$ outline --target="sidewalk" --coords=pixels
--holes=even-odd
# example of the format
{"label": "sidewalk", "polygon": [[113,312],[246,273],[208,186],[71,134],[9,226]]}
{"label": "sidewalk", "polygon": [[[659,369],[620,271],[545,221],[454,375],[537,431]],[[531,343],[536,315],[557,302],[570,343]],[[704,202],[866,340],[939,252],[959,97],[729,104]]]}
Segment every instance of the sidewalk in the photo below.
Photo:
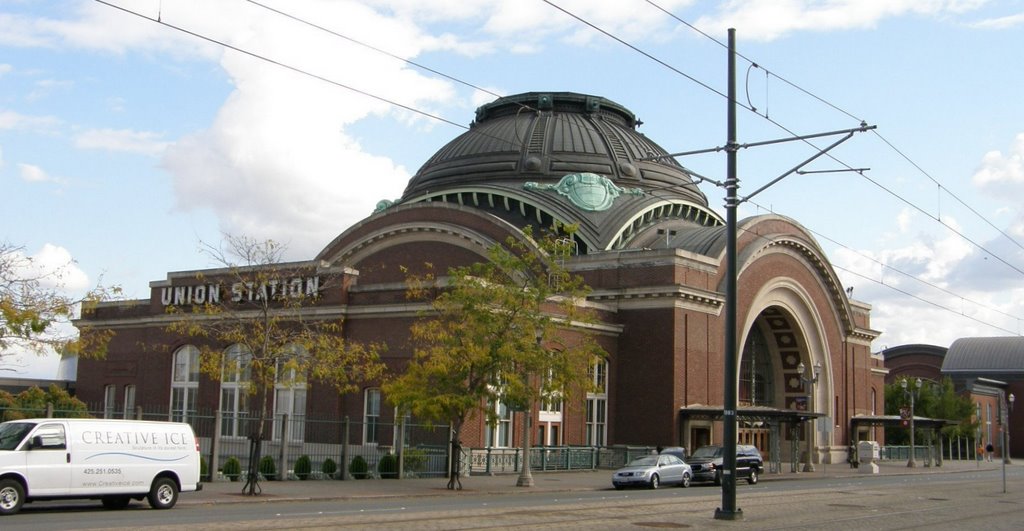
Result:
{"label": "sidewalk", "polygon": [[[243,482],[223,482],[203,483],[203,491],[181,493],[178,504],[260,503],[264,502],[375,498],[401,498],[431,496],[498,494],[512,495],[535,492],[561,492],[611,490],[611,470],[574,472],[533,472],[534,487],[516,487],[518,474],[463,477],[461,491],[448,491],[448,478],[423,478],[396,480],[315,480],[265,481],[260,483],[262,493],[258,496],[242,495]],[[905,461],[888,461],[879,464],[879,475],[941,474],[999,470],[1001,462],[944,461],[941,467],[924,467],[922,462],[915,468],[908,468]],[[781,474],[762,473],[759,481],[768,482],[821,478],[866,477],[859,469],[852,469],[846,464],[816,465],[816,472],[790,473],[790,463],[784,463]]]}

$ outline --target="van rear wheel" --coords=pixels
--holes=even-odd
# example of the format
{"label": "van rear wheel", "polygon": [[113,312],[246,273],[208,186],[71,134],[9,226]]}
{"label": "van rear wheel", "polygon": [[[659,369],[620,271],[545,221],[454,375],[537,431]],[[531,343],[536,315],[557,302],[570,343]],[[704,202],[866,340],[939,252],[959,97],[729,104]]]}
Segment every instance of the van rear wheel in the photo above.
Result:
{"label": "van rear wheel", "polygon": [[170,509],[175,505],[178,497],[178,489],[174,480],[166,477],[160,477],[153,482],[151,490],[148,495],[148,501],[151,507],[155,509]]}
{"label": "van rear wheel", "polygon": [[23,505],[25,496],[24,489],[20,483],[10,479],[0,480],[0,514],[5,515],[16,514]]}

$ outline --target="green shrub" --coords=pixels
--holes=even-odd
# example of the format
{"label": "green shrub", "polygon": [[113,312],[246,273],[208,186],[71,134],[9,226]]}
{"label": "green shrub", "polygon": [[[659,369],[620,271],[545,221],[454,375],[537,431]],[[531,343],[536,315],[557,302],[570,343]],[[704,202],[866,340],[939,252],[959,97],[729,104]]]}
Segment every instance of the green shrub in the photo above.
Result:
{"label": "green shrub", "polygon": [[294,474],[301,480],[307,480],[311,472],[311,461],[308,455],[301,455],[296,461],[294,465]]}
{"label": "green shrub", "polygon": [[378,462],[378,471],[382,479],[392,479],[397,478],[398,474],[397,459],[394,454],[384,454]]}
{"label": "green shrub", "polygon": [[203,480],[203,478],[207,478],[209,473],[209,466],[205,458],[201,456],[200,461],[200,480]]}
{"label": "green shrub", "polygon": [[225,477],[229,478],[230,481],[238,481],[241,471],[240,461],[235,457],[231,455],[225,462],[222,468],[222,471]]}
{"label": "green shrub", "polygon": [[405,471],[420,472],[424,470],[426,464],[427,458],[426,452],[421,449],[405,449],[403,452],[403,467]]}
{"label": "green shrub", "polygon": [[349,466],[348,471],[354,479],[364,479],[367,477],[368,469],[367,463],[363,457],[357,455],[352,460]]}
{"label": "green shrub", "polygon": [[275,480],[277,477],[277,471],[275,463],[272,456],[268,455],[264,455],[260,460],[258,470],[267,480]]}
{"label": "green shrub", "polygon": [[337,465],[335,461],[330,458],[326,458],[321,465],[321,472],[326,476],[330,478],[334,476],[337,471]]}

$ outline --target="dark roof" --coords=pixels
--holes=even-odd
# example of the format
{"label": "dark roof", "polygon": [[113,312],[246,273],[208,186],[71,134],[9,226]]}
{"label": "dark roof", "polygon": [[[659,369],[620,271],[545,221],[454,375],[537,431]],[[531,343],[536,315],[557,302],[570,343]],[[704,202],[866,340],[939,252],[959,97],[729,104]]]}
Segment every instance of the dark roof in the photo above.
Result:
{"label": "dark roof", "polygon": [[577,224],[581,251],[652,247],[672,235],[697,227],[723,225],[725,221],[713,210],[687,170],[672,157],[656,158],[669,152],[637,130],[640,121],[626,108],[602,97],[568,92],[532,92],[500,98],[479,108],[470,129],[439,149],[410,180],[398,202],[384,201],[377,208],[382,212],[394,205],[421,202],[446,202],[486,211],[514,225],[549,227],[552,220]]}
{"label": "dark roof", "polygon": [[929,355],[941,358],[945,357],[948,349],[940,346],[924,344],[908,344],[885,349],[881,353],[884,359],[888,361],[904,356],[917,355]]}
{"label": "dark roof", "polygon": [[995,373],[999,374],[1014,373],[1024,373],[1024,337],[1014,336],[1010,337],[995,337],[963,338],[955,340],[948,350],[941,369],[943,373],[953,372],[966,373]]}
{"label": "dark roof", "polygon": [[622,186],[636,186],[659,189],[661,197],[681,195],[695,204],[707,207],[707,199],[680,164],[672,157],[655,160],[639,160],[650,156],[667,154],[666,150],[636,130],[639,121],[627,108],[601,97],[567,92],[531,92],[500,98],[477,109],[476,118],[469,130],[451,141],[434,154],[408,183],[403,199],[451,186],[500,180],[534,181],[557,180],[567,174],[587,172],[602,175]]}

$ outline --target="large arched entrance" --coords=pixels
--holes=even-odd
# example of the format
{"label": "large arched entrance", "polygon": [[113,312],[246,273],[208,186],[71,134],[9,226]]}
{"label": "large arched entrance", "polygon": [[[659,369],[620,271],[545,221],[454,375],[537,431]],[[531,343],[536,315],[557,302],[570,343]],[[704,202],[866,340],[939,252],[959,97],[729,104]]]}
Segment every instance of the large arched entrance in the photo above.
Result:
{"label": "large arched entrance", "polygon": [[820,316],[801,288],[781,277],[765,288],[757,298],[743,340],[739,362],[738,387],[738,406],[749,413],[740,420],[737,431],[739,444],[752,444],[760,449],[772,469],[781,467],[781,462],[790,462],[794,472],[800,462],[805,469],[813,469],[814,464],[820,461],[816,448],[828,442],[816,436],[812,419],[821,416],[829,416],[830,390],[827,346],[822,329]]}

